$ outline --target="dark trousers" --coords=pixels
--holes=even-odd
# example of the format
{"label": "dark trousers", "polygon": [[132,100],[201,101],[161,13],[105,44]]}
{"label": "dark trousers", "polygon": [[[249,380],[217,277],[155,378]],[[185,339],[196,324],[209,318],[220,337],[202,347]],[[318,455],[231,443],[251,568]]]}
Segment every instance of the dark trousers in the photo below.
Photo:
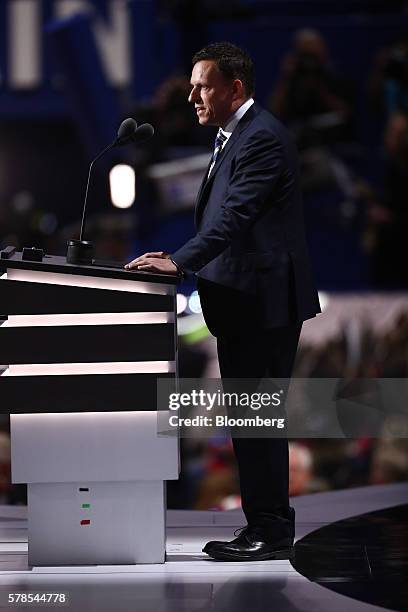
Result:
{"label": "dark trousers", "polygon": [[[242,506],[249,525],[267,526],[279,517],[289,518],[289,502],[288,495],[289,473],[288,442],[286,437],[266,438],[246,438],[232,436],[233,444],[239,472]],[[302,324],[301,322],[284,327],[245,333],[238,335],[217,336],[217,347],[221,378],[242,378],[261,379],[266,377],[273,378],[291,378]]]}

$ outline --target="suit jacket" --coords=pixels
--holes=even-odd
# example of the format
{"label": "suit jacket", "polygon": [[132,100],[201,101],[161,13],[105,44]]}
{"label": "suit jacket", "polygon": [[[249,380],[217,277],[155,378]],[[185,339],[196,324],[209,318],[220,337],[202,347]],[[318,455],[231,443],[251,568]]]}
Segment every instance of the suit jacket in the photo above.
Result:
{"label": "suit jacket", "polygon": [[254,103],[241,118],[217,159],[209,178],[205,174],[197,199],[195,214],[196,235],[170,257],[187,273],[196,274],[203,313],[208,327],[214,335],[253,329],[267,329],[311,318],[321,311],[311,268],[305,235],[297,153],[286,129],[275,117]]}

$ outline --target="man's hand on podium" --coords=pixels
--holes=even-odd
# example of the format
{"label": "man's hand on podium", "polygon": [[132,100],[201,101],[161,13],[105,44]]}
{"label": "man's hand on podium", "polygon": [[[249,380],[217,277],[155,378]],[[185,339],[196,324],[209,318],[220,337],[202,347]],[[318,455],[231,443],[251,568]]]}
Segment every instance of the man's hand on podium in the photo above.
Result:
{"label": "man's hand on podium", "polygon": [[165,274],[180,274],[180,270],[170,258],[169,254],[160,250],[159,252],[148,252],[136,258],[124,266],[127,270],[135,269],[143,271],[155,272]]}

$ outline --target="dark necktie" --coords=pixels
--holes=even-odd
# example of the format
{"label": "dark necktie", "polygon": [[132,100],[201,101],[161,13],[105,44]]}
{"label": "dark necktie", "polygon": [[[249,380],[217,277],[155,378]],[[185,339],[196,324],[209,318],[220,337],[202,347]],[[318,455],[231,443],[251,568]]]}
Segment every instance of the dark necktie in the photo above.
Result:
{"label": "dark necktie", "polygon": [[225,141],[227,140],[227,137],[219,130],[215,139],[214,149],[212,157],[210,169],[209,174],[210,174],[218,157],[221,150]]}

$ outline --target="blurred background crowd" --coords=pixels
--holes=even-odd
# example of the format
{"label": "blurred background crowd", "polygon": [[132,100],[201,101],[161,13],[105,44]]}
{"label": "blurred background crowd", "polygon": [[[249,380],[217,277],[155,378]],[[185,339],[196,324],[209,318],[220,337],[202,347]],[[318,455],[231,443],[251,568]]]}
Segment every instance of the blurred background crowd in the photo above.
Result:
{"label": "blurred background crowd", "polygon": [[[147,250],[175,250],[194,234],[193,217],[195,197],[212,150],[215,130],[200,127],[187,101],[192,54],[210,41],[228,40],[249,50],[256,68],[256,99],[284,122],[297,142],[301,163],[307,235],[324,313],[304,325],[294,375],[299,377],[404,378],[408,375],[408,284],[405,243],[408,232],[407,181],[408,173],[408,3],[403,0],[174,0],[9,0],[0,4],[0,249],[8,245],[41,247],[50,254],[65,255],[67,238],[77,238],[88,164],[114,136],[120,121],[129,116],[154,124],[156,137],[143,145],[118,149],[99,162],[91,185],[87,237],[95,242],[98,258],[122,263]],[[383,437],[290,441],[290,494],[296,495],[329,489],[406,480],[408,476],[408,439]],[[169,507],[231,509],[239,505],[238,486],[231,445],[227,438],[182,440],[182,473],[179,481],[169,483]],[[218,376],[214,343],[203,322],[193,279],[179,286],[180,377]],[[10,486],[10,448],[7,417],[3,417],[0,438],[0,501],[17,503],[25,500],[24,488]]]}

